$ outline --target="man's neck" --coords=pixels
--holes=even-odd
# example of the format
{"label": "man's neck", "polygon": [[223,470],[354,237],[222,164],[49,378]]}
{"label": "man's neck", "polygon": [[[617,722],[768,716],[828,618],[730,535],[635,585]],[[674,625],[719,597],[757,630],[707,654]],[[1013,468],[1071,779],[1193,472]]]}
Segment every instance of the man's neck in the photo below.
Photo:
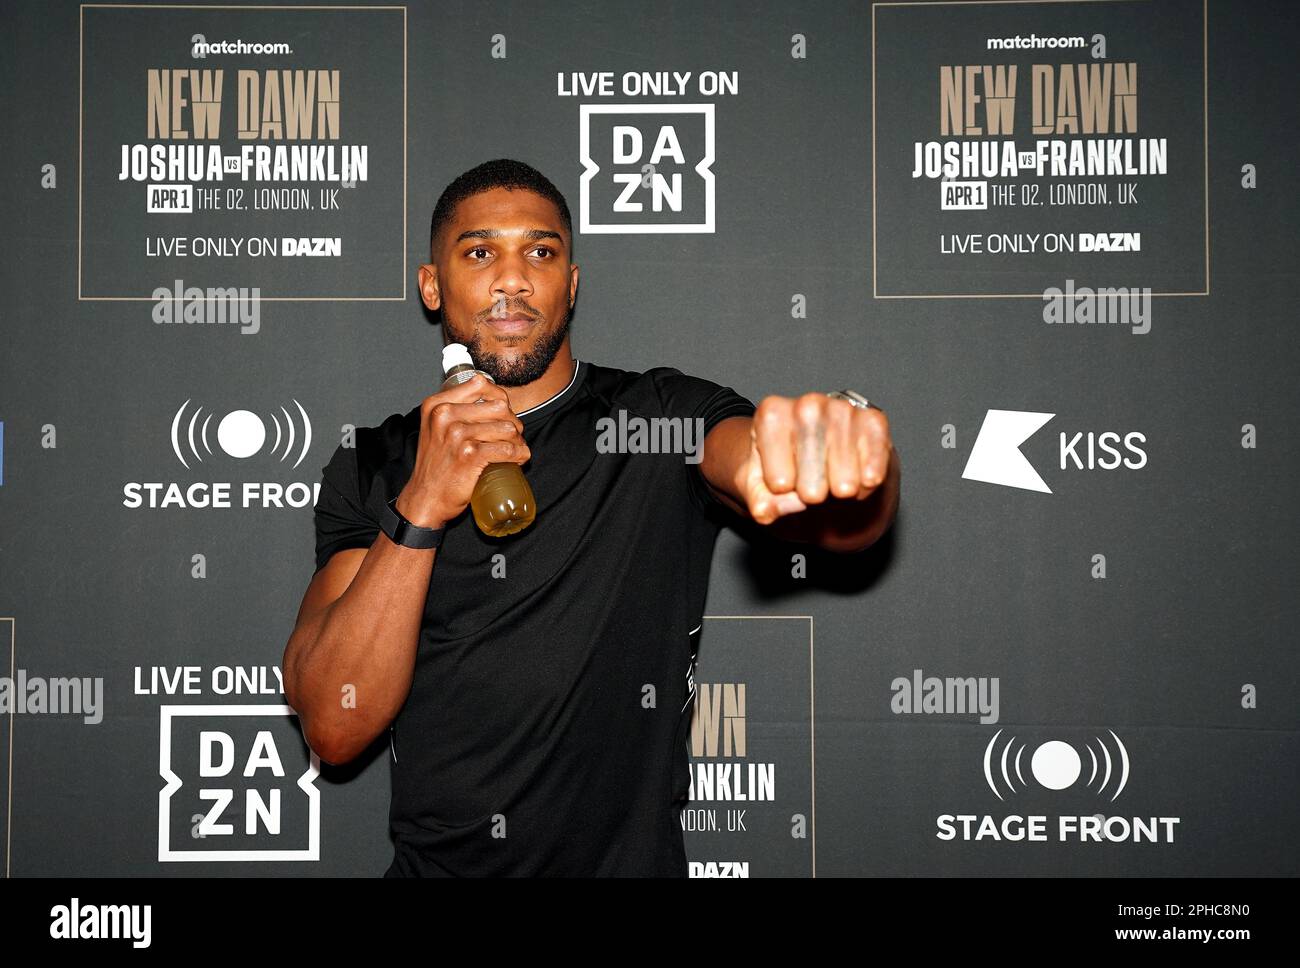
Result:
{"label": "man's neck", "polygon": [[540,378],[526,385],[505,387],[509,398],[512,411],[518,413],[531,409],[546,402],[560,393],[572,382],[575,372],[575,362],[567,339],[559,350],[546,371]]}

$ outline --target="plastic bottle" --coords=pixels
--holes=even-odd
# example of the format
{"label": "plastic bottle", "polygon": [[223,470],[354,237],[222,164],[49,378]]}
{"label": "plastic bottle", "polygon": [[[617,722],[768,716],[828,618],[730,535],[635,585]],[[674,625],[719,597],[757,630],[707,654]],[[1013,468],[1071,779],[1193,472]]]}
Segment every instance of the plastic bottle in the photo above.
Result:
{"label": "plastic bottle", "polygon": [[[536,513],[536,502],[530,486],[519,464],[512,462],[493,462],[484,468],[472,494],[470,505],[474,520],[481,531],[490,537],[500,537],[520,531],[533,523]],[[451,343],[443,349],[444,389],[471,379],[477,371],[468,350],[463,344]],[[488,380],[492,379],[488,374],[482,373]]]}

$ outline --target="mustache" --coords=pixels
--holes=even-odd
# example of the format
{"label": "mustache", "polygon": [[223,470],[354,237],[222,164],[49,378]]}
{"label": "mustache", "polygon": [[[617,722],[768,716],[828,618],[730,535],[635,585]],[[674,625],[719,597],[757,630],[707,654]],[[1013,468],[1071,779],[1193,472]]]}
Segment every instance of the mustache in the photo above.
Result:
{"label": "mustache", "polygon": [[539,319],[542,315],[525,303],[511,304],[503,297],[498,300],[482,314],[484,319],[503,318],[519,316],[532,320]]}

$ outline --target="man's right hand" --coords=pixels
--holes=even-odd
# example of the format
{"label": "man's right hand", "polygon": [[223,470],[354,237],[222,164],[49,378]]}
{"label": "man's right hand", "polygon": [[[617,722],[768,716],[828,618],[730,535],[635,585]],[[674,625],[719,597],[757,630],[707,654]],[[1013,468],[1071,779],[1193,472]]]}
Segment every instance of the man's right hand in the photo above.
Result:
{"label": "man's right hand", "polygon": [[400,513],[418,527],[440,528],[466,509],[483,469],[492,462],[527,463],[532,453],[522,436],[523,424],[510,408],[507,392],[477,372],[471,379],[425,398],[421,404],[421,422],[415,466],[395,505]]}

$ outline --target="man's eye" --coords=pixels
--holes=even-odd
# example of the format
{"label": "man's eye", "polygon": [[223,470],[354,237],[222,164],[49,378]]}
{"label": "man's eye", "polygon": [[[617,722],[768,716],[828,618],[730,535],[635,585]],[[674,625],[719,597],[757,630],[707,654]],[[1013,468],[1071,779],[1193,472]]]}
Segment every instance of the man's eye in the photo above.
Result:
{"label": "man's eye", "polygon": [[487,250],[483,247],[476,247],[472,249],[466,254],[472,256],[478,252],[482,252],[486,253]]}
{"label": "man's eye", "polygon": [[534,252],[542,252],[548,255],[552,255],[553,253],[551,249],[547,246],[538,246],[533,249]]}

